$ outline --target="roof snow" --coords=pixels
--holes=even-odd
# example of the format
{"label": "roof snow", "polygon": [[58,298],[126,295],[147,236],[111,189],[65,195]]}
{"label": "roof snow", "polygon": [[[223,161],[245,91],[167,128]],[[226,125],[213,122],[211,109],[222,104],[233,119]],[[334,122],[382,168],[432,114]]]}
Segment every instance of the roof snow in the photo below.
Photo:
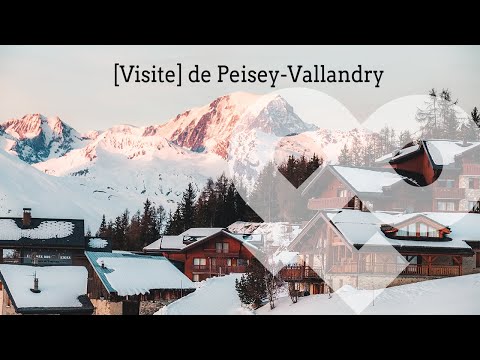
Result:
{"label": "roof snow", "polygon": [[190,289],[195,288],[194,284],[166,258],[159,256],[153,256],[137,255],[132,253],[124,252],[102,253],[85,251],[85,254],[107,290],[112,293],[116,293],[120,296],[136,295],[149,293],[151,290],[160,289]]}
{"label": "roof snow", "polygon": [[[470,249],[470,246],[464,241],[473,240],[480,241],[480,229],[476,225],[480,219],[480,215],[471,213],[467,214],[463,213],[415,213],[407,214],[380,212],[364,212],[357,210],[340,210],[337,212],[328,212],[327,216],[342,234],[349,243],[353,245],[363,245],[368,242],[371,245],[380,245],[388,243],[398,248],[404,246],[442,248]],[[387,238],[380,228],[382,224],[389,224],[394,225],[417,216],[422,215],[436,222],[444,225],[450,227],[451,231],[450,237],[452,241],[427,241],[413,240],[393,239]]]}
{"label": "roof snow", "polygon": [[465,147],[461,141],[443,140],[428,140],[423,142],[424,143],[429,153],[433,163],[436,165],[447,166],[453,164],[455,161],[455,157],[460,155],[467,151],[477,147],[480,145],[480,142],[468,142]]}
{"label": "roof snow", "polygon": [[[61,308],[76,307],[80,308],[83,306],[77,297],[87,294],[87,285],[88,273],[86,268],[82,266],[57,266],[35,267],[23,265],[18,265],[2,264],[0,267],[0,273],[17,309],[20,308]],[[33,293],[29,288],[33,288],[34,278],[34,272],[39,280],[39,285],[40,293]]]}
{"label": "roof snow", "polygon": [[180,234],[181,236],[190,237],[207,237],[217,233],[224,229],[222,228],[191,228],[187,230]]}
{"label": "roof snow", "polygon": [[358,192],[375,193],[382,193],[384,187],[387,187],[397,183],[403,180],[412,180],[408,178],[400,175],[395,172],[396,171],[373,170],[361,168],[338,166],[332,166],[339,174],[342,177]]}
{"label": "roof snow", "polygon": [[91,238],[89,241],[88,245],[90,248],[101,249],[102,249],[108,246],[108,241],[104,239],[98,238]]}
{"label": "roof snow", "polygon": [[178,250],[182,249],[187,245],[183,243],[183,241],[184,237],[180,235],[163,235],[161,238],[143,248],[147,251],[149,250],[172,249],[178,249]]}
{"label": "roof snow", "polygon": [[273,246],[287,245],[299,234],[302,228],[301,224],[291,224],[287,222],[268,222],[262,223],[238,221],[228,226],[228,231],[235,234],[251,234],[252,238],[243,238],[243,242],[249,242],[262,241],[262,236],[265,238],[266,242],[271,242]]}
{"label": "roof snow", "polygon": [[42,221],[38,227],[30,229],[23,229],[19,228],[13,219],[0,219],[0,240],[9,241],[17,241],[23,238],[33,239],[37,240],[57,238],[65,238],[73,234],[74,224],[70,222],[62,221]]}
{"label": "roof snow", "polygon": [[375,160],[376,163],[380,163],[387,162],[391,160],[395,160],[402,157],[415,152],[419,150],[420,149],[420,145],[416,144],[416,145],[409,146],[404,148],[385,155]]}

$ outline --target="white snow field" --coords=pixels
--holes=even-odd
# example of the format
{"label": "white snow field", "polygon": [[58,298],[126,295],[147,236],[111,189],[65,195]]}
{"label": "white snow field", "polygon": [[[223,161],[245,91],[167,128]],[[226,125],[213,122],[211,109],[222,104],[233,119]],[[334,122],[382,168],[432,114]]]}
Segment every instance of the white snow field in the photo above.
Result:
{"label": "white snow field", "polygon": [[232,315],[253,314],[250,310],[242,307],[240,300],[235,289],[235,279],[241,278],[241,274],[232,274],[227,276],[211,278],[197,284],[198,288],[195,292],[188,295],[159,310],[155,315]]}
{"label": "white snow field", "polygon": [[[388,288],[383,291],[361,314],[391,314],[395,315],[414,314],[480,314],[480,274],[474,274],[464,276],[433,280]],[[185,314],[250,314],[254,313],[258,315],[305,315],[310,314],[325,315],[338,314],[343,315],[356,314],[337,294],[332,294],[331,298],[325,294],[300,297],[297,304],[293,304],[288,296],[277,299],[275,309],[270,310],[268,304],[253,312],[241,306],[234,287],[235,278],[239,278],[239,274],[222,277],[206,280],[197,291],[179,300],[160,310],[157,314],[180,315]],[[353,301],[357,298],[373,297],[373,290],[357,290],[346,286],[339,290],[343,292],[342,297],[347,296]]]}

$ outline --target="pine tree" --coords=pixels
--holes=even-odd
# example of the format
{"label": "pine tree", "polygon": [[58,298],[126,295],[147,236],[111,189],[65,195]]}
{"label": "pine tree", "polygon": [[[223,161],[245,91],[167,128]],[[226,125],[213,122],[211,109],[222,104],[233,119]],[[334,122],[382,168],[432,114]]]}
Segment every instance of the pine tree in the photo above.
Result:
{"label": "pine tree", "polygon": [[103,237],[107,236],[106,235],[107,230],[107,226],[105,214],[103,214],[101,223],[99,228],[96,234],[96,236]]}
{"label": "pine tree", "polygon": [[255,309],[261,306],[263,299],[265,299],[267,295],[266,283],[265,278],[268,271],[264,267],[257,259],[253,258],[246,270],[245,274],[241,276],[240,280],[235,280],[235,287],[241,302],[246,305],[252,305]]}
{"label": "pine tree", "polygon": [[462,139],[463,139],[467,141],[475,141],[479,139],[480,125],[480,115],[478,112],[478,110],[476,106],[472,111],[469,118],[466,119],[465,123],[461,126],[462,132]]}
{"label": "pine tree", "polygon": [[341,150],[338,160],[339,165],[351,165],[351,158],[349,150],[346,144],[345,144],[343,148]]}
{"label": "pine tree", "polygon": [[187,187],[182,196],[182,200],[179,205],[181,218],[181,228],[185,231],[190,228],[195,226],[195,209],[196,191],[194,188],[192,183],[189,183]]}
{"label": "pine tree", "polygon": [[400,148],[402,148],[409,144],[413,141],[413,138],[409,130],[405,130],[401,132],[400,131],[398,142]]}

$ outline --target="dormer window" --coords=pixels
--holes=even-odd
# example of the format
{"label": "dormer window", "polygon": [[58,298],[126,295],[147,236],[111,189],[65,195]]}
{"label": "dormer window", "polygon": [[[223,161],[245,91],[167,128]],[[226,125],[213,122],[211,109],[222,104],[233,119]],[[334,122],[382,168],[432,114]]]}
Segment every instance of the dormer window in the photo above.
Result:
{"label": "dormer window", "polygon": [[393,238],[406,239],[404,238],[434,239],[436,238],[440,239],[444,239],[446,234],[450,233],[450,229],[428,218],[422,216],[397,224],[396,226],[388,225],[382,225],[381,229],[388,237]]}

